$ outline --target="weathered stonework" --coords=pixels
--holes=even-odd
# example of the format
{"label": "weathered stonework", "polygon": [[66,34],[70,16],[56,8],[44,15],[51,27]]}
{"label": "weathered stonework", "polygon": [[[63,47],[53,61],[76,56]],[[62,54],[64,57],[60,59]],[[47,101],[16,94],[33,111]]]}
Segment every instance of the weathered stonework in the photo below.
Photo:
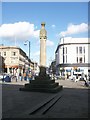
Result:
{"label": "weathered stonework", "polygon": [[46,67],[46,45],[47,33],[45,29],[45,23],[41,23],[40,37],[40,66],[42,66]]}

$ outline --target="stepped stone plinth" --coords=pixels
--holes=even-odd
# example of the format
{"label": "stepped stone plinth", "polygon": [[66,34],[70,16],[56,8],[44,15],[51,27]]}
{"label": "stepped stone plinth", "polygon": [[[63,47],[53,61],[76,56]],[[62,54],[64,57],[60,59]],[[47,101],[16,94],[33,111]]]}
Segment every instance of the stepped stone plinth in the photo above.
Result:
{"label": "stepped stone plinth", "polygon": [[49,76],[46,74],[44,74],[44,75],[40,73],[39,76],[35,77],[35,80],[32,80],[31,83],[25,84],[24,88],[20,88],[21,91],[27,91],[40,92],[46,92],[55,93],[60,91],[60,89],[61,91],[63,87],[58,84],[60,83],[56,83],[55,80],[51,80]]}

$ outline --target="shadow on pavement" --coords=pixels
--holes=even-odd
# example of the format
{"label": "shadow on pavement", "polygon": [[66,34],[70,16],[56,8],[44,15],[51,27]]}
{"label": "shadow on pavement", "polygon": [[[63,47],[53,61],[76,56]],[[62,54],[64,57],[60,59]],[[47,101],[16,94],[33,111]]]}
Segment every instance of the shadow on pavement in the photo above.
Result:
{"label": "shadow on pavement", "polygon": [[[38,115],[29,115],[31,109],[37,105],[44,101],[49,97],[54,95],[57,93],[49,93],[31,92],[19,91],[19,88],[23,87],[23,85],[7,84],[2,84],[2,119],[11,119],[11,120],[15,119],[35,119],[35,118],[40,120],[41,119],[47,119],[58,118],[56,119],[63,118],[88,118],[89,116],[89,110],[90,112],[89,103],[90,103],[89,100],[90,89],[68,88],[63,88],[63,90],[61,92],[62,96],[63,95],[61,99],[56,102],[46,113],[47,114],[41,115],[38,112]],[[26,115],[25,114],[23,118],[23,116],[24,112]],[[18,117],[19,115],[19,118]]]}

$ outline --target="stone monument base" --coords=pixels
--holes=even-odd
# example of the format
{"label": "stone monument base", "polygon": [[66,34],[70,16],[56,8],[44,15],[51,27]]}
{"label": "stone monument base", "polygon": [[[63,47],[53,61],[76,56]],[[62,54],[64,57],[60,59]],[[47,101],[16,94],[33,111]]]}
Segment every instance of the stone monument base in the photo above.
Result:
{"label": "stone monument base", "polygon": [[46,74],[45,70],[46,69],[41,67],[40,70],[39,76],[35,77],[35,80],[32,80],[31,83],[25,84],[24,88],[22,88],[18,89],[22,91],[26,91],[41,92],[46,92],[55,93],[60,91],[60,89],[61,91],[63,87],[58,84],[60,83],[55,83],[55,80],[51,80],[49,76]]}

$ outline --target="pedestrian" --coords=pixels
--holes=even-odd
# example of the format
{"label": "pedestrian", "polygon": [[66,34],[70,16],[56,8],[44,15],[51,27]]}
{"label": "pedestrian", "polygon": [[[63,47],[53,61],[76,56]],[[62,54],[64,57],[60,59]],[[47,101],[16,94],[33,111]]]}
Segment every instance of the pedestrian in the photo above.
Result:
{"label": "pedestrian", "polygon": [[84,80],[85,78],[84,72],[82,72],[81,79]]}
{"label": "pedestrian", "polygon": [[20,71],[19,76],[20,81],[22,81],[22,75]]}
{"label": "pedestrian", "polygon": [[32,80],[36,79],[35,78],[35,72],[33,71],[32,70],[31,75]]}
{"label": "pedestrian", "polygon": [[16,83],[18,79],[18,73],[16,71]]}
{"label": "pedestrian", "polygon": [[27,81],[27,77],[25,71],[23,75],[24,76],[24,80]]}
{"label": "pedestrian", "polygon": [[87,75],[85,75],[85,79],[87,80]]}
{"label": "pedestrian", "polygon": [[89,87],[89,83],[85,80],[84,81],[85,83],[83,84],[87,87]]}
{"label": "pedestrian", "polygon": [[69,76],[67,72],[67,79],[69,79]]}
{"label": "pedestrian", "polygon": [[30,73],[29,71],[28,78],[28,79],[31,84],[32,76],[31,71]]}

